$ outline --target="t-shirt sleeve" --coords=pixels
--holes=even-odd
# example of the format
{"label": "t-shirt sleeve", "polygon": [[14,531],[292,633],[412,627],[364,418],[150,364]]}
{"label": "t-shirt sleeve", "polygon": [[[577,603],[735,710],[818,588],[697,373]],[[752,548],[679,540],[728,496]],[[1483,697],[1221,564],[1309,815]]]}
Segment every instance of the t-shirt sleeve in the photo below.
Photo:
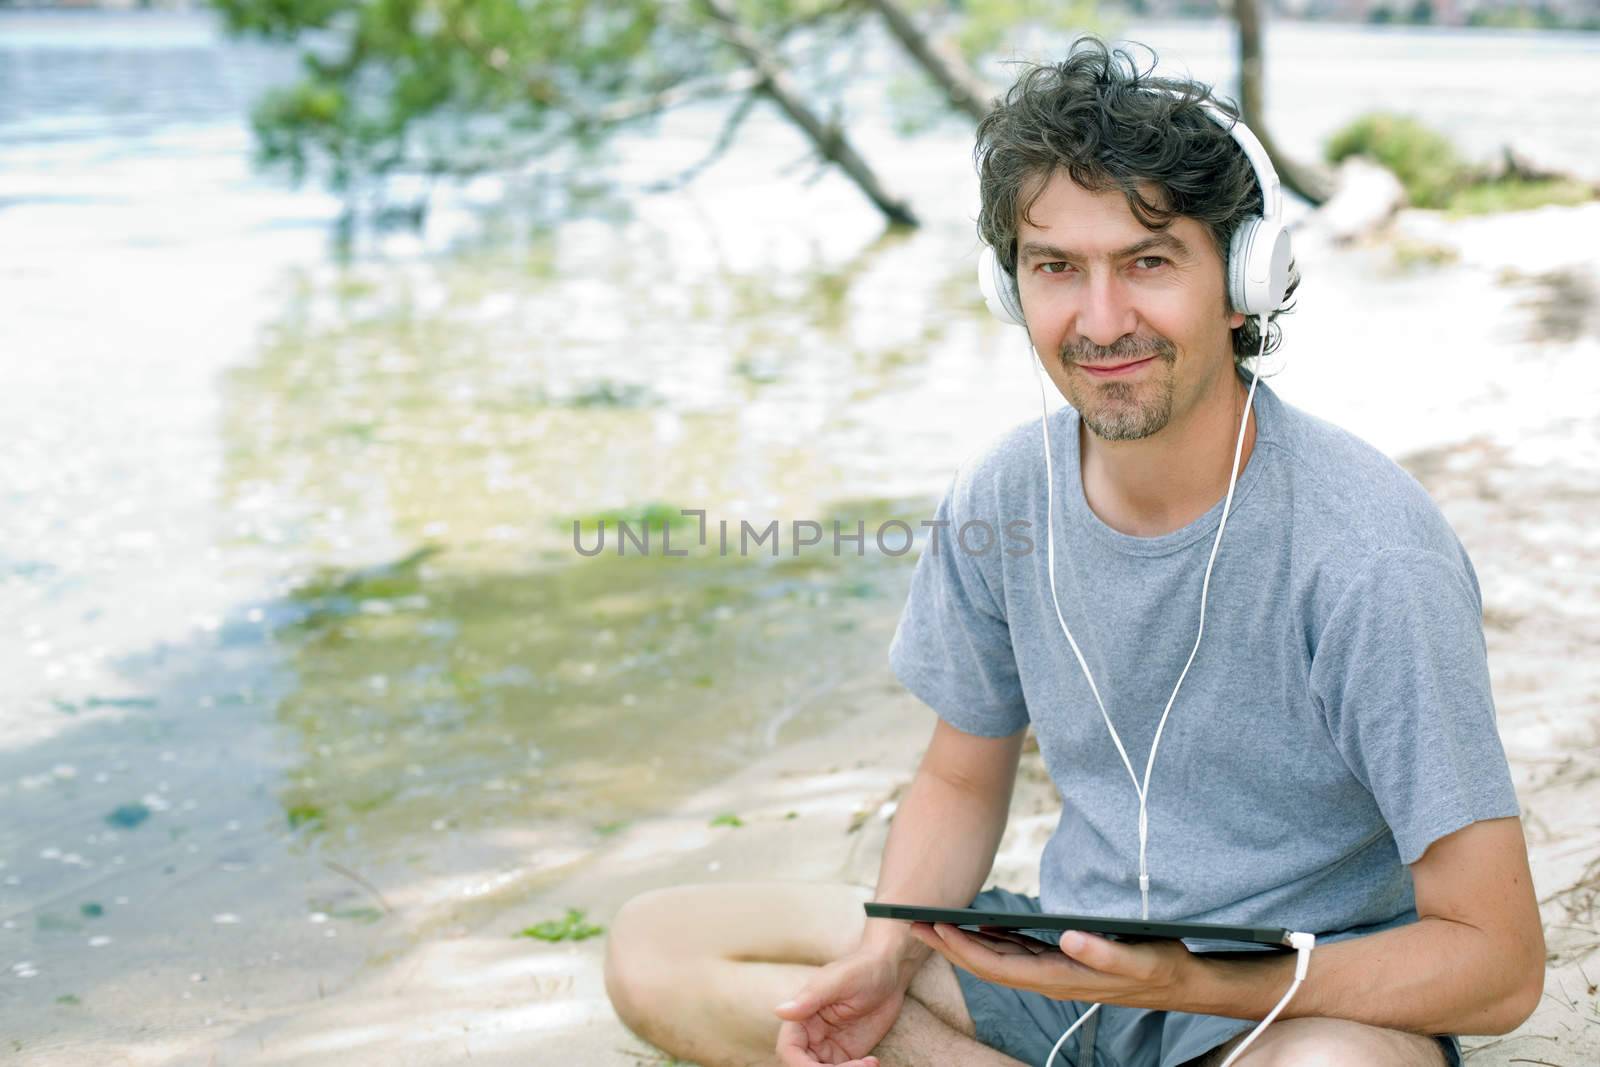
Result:
{"label": "t-shirt sleeve", "polygon": [[[952,725],[967,733],[991,737],[1009,736],[1026,726],[1029,720],[1003,604],[981,564],[986,558],[993,562],[1001,550],[993,537],[985,557],[964,550],[958,534],[970,510],[956,505],[971,487],[959,474],[937,509],[933,522],[948,525],[931,527],[913,574],[908,598],[889,649],[890,667],[904,686]],[[974,528],[967,543],[977,548],[985,538]]]}
{"label": "t-shirt sleeve", "polygon": [[1311,672],[1311,688],[1323,711],[1334,742],[1354,775],[1370,790],[1395,839],[1402,863],[1415,863],[1432,842],[1475,821],[1521,814],[1496,722],[1483,633],[1481,596],[1469,561],[1421,549],[1396,549],[1377,552],[1343,591],[1316,646]]}

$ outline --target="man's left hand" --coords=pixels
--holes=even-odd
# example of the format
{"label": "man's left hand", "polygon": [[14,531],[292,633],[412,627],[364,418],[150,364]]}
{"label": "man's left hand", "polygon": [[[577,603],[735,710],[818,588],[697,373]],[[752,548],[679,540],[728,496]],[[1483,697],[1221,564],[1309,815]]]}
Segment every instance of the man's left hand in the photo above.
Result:
{"label": "man's left hand", "polygon": [[912,923],[912,935],[942,954],[951,963],[987,981],[1014,988],[1034,991],[1055,999],[1105,1003],[1146,1008],[1180,1010],[1184,983],[1195,959],[1181,941],[1163,940],[1126,944],[1079,931],[1065,932],[1058,947],[1023,935],[1002,931],[972,932],[950,924]]}

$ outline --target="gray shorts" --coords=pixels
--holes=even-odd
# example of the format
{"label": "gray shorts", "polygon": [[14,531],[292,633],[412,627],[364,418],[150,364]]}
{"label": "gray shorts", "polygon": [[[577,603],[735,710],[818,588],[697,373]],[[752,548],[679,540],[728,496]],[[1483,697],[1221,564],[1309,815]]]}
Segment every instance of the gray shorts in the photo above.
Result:
{"label": "gray shorts", "polygon": [[[1181,1067],[1256,1025],[1253,1021],[1215,1016],[1104,1005],[1058,1051],[1053,1067]],[[1035,1067],[1043,1067],[1058,1038],[1092,1005],[1083,1002],[1054,1000],[1042,994],[987,982],[956,966],[955,971],[979,1042]],[[1041,912],[1039,899],[992,887],[978,894],[970,907],[1009,912]],[[1437,1038],[1449,1067],[1462,1067],[1459,1042],[1450,1035]]]}

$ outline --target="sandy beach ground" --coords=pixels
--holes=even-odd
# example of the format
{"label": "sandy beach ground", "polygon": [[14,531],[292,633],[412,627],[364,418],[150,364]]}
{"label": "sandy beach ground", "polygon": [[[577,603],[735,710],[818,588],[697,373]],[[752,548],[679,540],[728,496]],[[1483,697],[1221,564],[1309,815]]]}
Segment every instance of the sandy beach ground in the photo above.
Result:
{"label": "sandy beach ground", "polygon": [[[243,1026],[224,1039],[186,1047],[92,1048],[58,1062],[224,1064],[452,1064],[629,1065],[672,1061],[625,1029],[606,1000],[602,968],[606,937],[551,944],[513,936],[517,930],[580,907],[602,927],[630,897],[654,887],[711,881],[786,880],[853,884],[869,897],[897,797],[910,779],[933,727],[933,713],[903,691],[885,668],[843,686],[835,697],[846,724],[827,736],[783,746],[729,780],[709,785],[672,810],[629,826],[594,854],[547,875],[537,887],[487,895],[437,925],[438,933],[317,1000]],[[1560,385],[1584,373],[1582,393],[1592,397],[1597,308],[1591,277],[1580,274],[1531,289],[1530,315],[1554,322],[1572,344],[1523,350],[1558,354],[1522,369],[1551,400],[1551,415],[1503,419],[1446,447],[1400,453],[1401,462],[1432,492],[1474,559],[1485,596],[1485,628],[1502,732],[1519,790],[1549,951],[1545,997],[1531,1019],[1512,1035],[1465,1040],[1473,1067],[1530,1063],[1575,1067],[1600,1063],[1600,823],[1600,544],[1600,415]],[[1059,800],[1035,752],[1025,754],[1011,818],[990,882],[1036,893],[1038,856],[1057,816]],[[1436,221],[1420,216],[1410,221],[1411,241],[1440,239]],[[1496,248],[1494,231],[1466,227],[1454,236]],[[711,825],[725,812],[738,813],[742,826]]]}

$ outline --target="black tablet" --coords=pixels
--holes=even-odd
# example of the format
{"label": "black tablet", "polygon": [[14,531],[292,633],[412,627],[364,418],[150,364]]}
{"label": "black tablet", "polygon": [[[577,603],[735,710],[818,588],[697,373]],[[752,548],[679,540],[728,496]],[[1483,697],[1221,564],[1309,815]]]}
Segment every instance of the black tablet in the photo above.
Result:
{"label": "black tablet", "polygon": [[875,902],[863,903],[868,917],[948,924],[964,927],[991,927],[1015,930],[1084,931],[1123,941],[1139,941],[1155,939],[1185,939],[1238,942],[1290,948],[1290,931],[1284,928],[1237,926],[1223,924],[1116,919],[1090,916],[1021,912],[997,912],[963,908],[943,908]]}

